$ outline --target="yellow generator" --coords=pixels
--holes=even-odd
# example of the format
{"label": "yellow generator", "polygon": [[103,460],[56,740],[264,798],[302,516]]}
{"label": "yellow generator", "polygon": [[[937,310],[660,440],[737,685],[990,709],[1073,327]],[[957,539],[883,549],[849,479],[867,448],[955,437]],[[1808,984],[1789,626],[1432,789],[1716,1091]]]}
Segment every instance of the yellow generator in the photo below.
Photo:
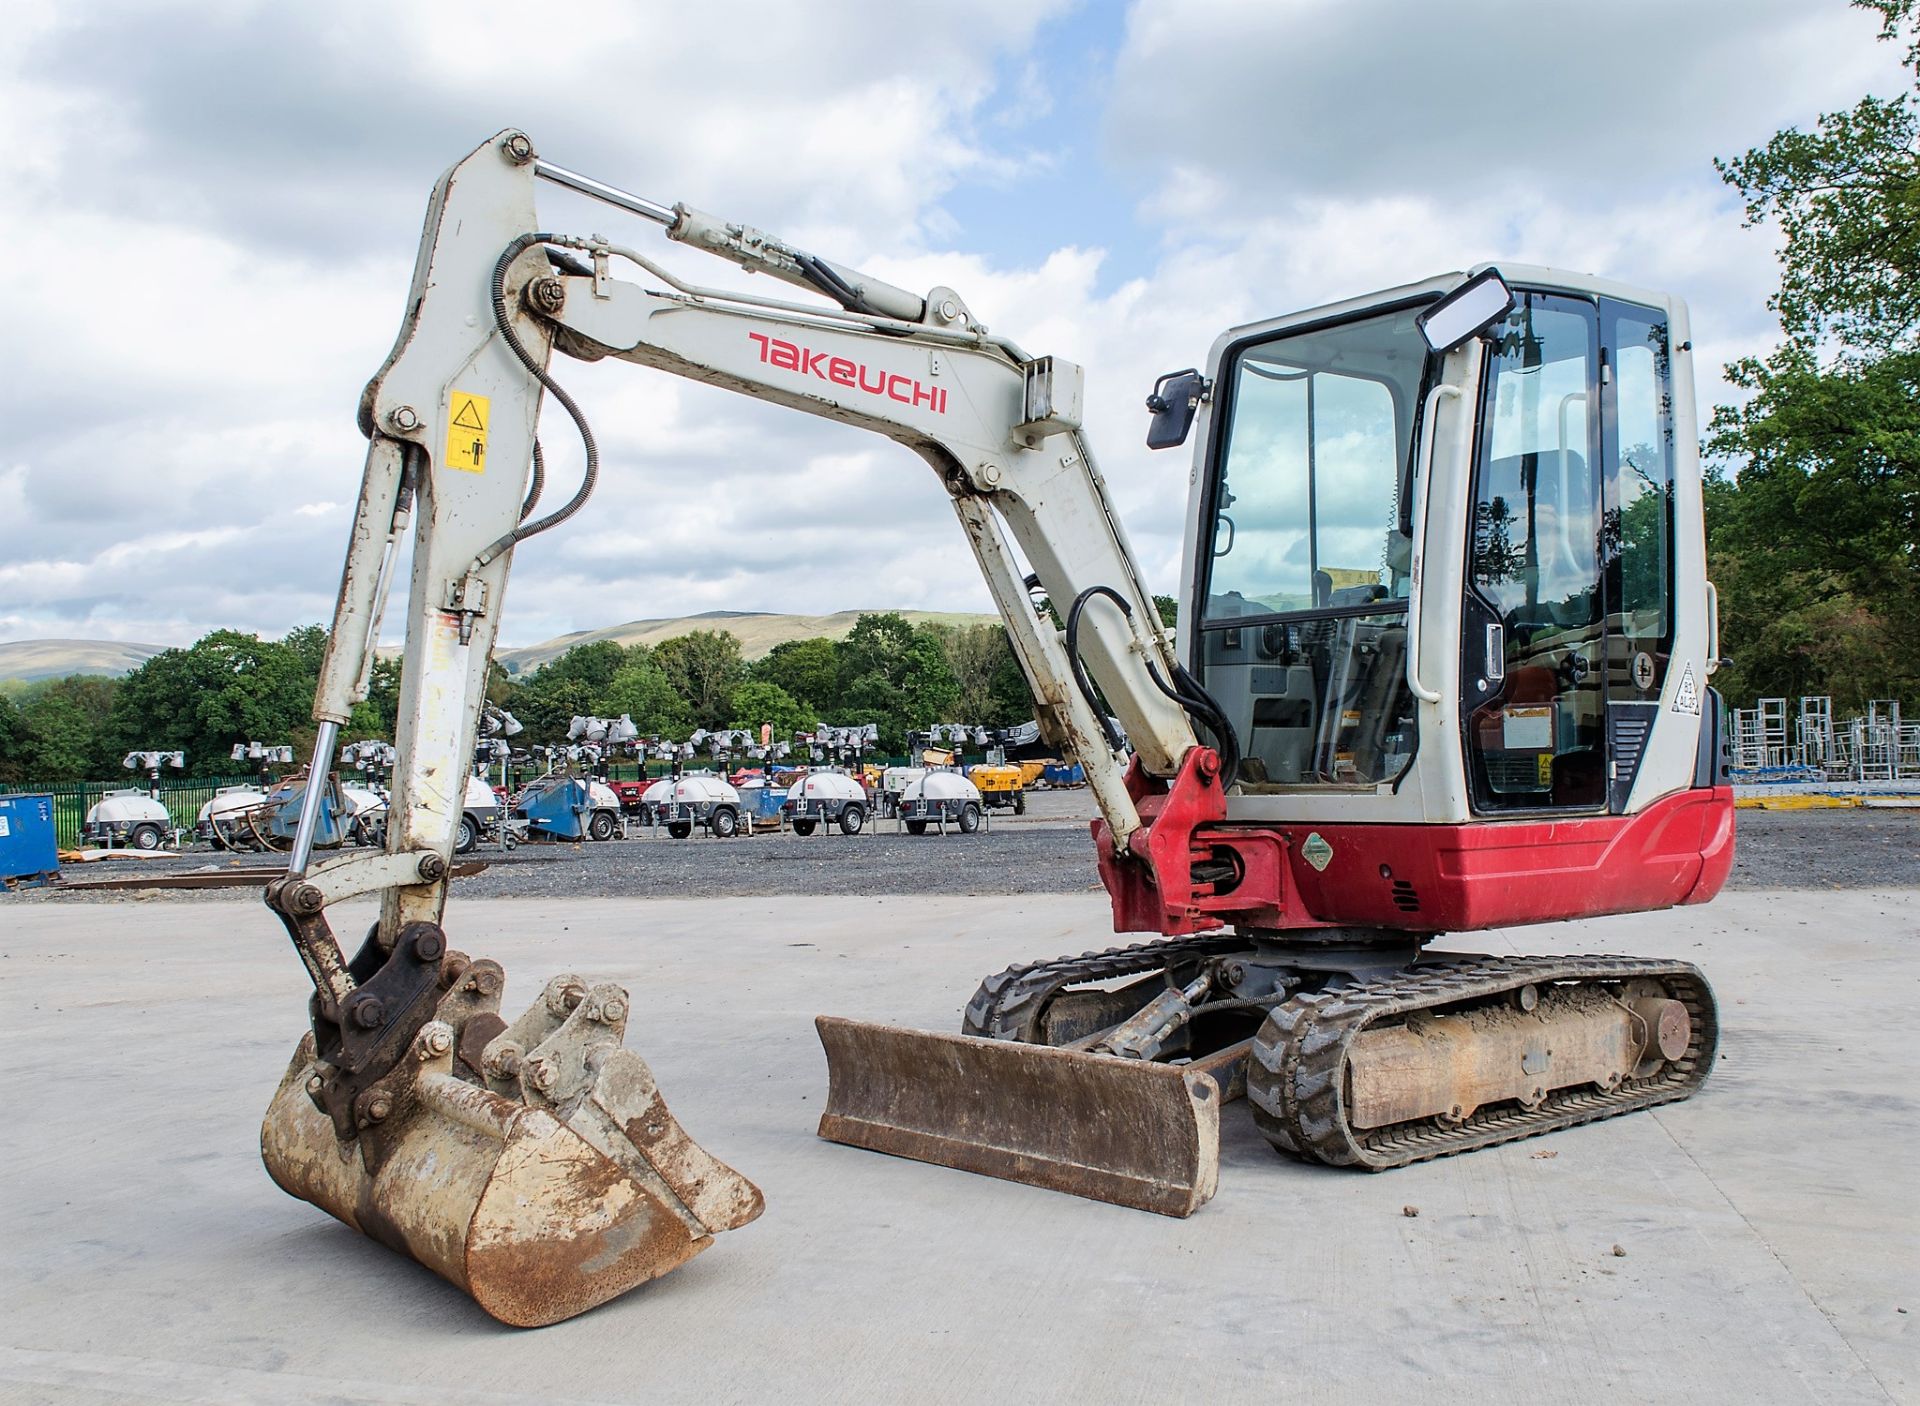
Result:
{"label": "yellow generator", "polygon": [[996,809],[1010,808],[1015,814],[1023,814],[1026,808],[1026,790],[1031,778],[1026,767],[1018,763],[981,763],[969,768],[966,773],[980,793],[984,805]]}

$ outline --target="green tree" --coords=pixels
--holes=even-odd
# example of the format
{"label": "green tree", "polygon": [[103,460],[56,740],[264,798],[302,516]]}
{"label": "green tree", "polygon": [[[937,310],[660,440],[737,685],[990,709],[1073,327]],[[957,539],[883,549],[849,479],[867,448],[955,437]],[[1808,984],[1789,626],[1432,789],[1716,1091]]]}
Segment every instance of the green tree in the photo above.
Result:
{"label": "green tree", "polygon": [[751,677],[780,687],[795,700],[817,710],[829,708],[836,700],[840,669],[837,643],[825,636],[781,642],[751,667]]}
{"label": "green tree", "polygon": [[991,706],[989,716],[992,726],[1015,726],[1036,717],[1035,703],[1025,675],[1010,645],[997,663],[990,684]]}
{"label": "green tree", "polygon": [[939,643],[955,685],[954,720],[992,727],[1004,727],[1024,722],[1032,716],[1032,701],[1004,627],[985,624],[951,626],[934,624],[925,627]]}
{"label": "green tree", "polygon": [[1156,594],[1152,598],[1163,628],[1171,630],[1176,626],[1178,613],[1178,599],[1171,595]]}
{"label": "green tree", "polygon": [[603,640],[576,646],[568,650],[541,668],[534,677],[545,679],[550,685],[565,680],[578,680],[593,689],[604,688],[629,661],[629,649],[614,641]]}
{"label": "green tree", "polygon": [[732,693],[745,676],[739,639],[727,631],[696,631],[664,641],[654,649],[654,658],[688,706],[694,723],[699,727],[724,728],[732,714]]}
{"label": "green tree", "polygon": [[304,751],[314,734],[310,716],[316,679],[296,646],[230,630],[217,630],[187,648],[163,651],[126,675],[115,692],[106,731],[111,750],[185,749],[189,769],[200,774],[217,774],[231,769],[230,750],[235,742],[289,743]]}
{"label": "green tree", "polygon": [[665,672],[644,647],[636,646],[628,651],[628,660],[596,697],[595,712],[601,716],[628,715],[643,735],[681,733],[690,727],[691,711]]}
{"label": "green tree", "polygon": [[292,650],[305,669],[317,679],[319,674],[330,635],[325,627],[316,624],[296,628],[288,632],[283,638],[282,643]]}
{"label": "green tree", "polygon": [[20,709],[22,779],[32,782],[89,780],[118,776],[124,752],[113,748],[106,734],[118,682],[96,676],[74,675],[40,684],[26,697]]}
{"label": "green tree", "polygon": [[[606,701],[614,692],[615,680],[633,664],[645,665],[648,653],[641,647],[636,659],[618,642],[602,640],[573,647],[514,684],[501,701],[526,728],[524,743],[555,743],[565,738],[572,717],[630,711],[624,707],[609,708]],[[490,682],[489,697],[493,699],[494,688]]]}
{"label": "green tree", "polygon": [[353,708],[347,727],[347,734],[354,737],[376,737],[387,740],[393,739],[397,722],[400,661],[392,658],[376,658],[370,674],[368,697]]}
{"label": "green tree", "polygon": [[520,742],[530,744],[556,742],[564,738],[572,717],[593,713],[600,691],[581,678],[564,676],[548,677],[544,668],[530,676],[513,691],[507,707],[527,729]]}
{"label": "green tree", "polygon": [[878,723],[883,747],[891,751],[903,748],[908,731],[947,719],[958,702],[959,689],[939,642],[931,630],[917,629],[898,613],[862,614],[840,648],[841,701],[829,723]]}
{"label": "green tree", "polygon": [[1739,703],[1759,694],[1831,693],[1844,707],[1868,697],[1920,691],[1920,108],[1920,33],[1915,0],[1855,0],[1882,17],[1882,39],[1903,41],[1916,88],[1891,99],[1864,98],[1849,111],[1821,116],[1811,132],[1790,129],[1718,168],[1745,201],[1747,224],[1776,223],[1782,236],[1780,289],[1769,302],[1779,315],[1783,344],[1767,358],[1746,358],[1728,367],[1729,380],[1751,393],[1745,404],[1716,411],[1708,445],[1738,476],[1709,489],[1710,566],[1722,591],[1723,640],[1735,663],[1719,680]]}
{"label": "green tree", "polygon": [[20,782],[27,779],[26,755],[25,750],[29,734],[26,721],[19,706],[9,694],[0,693],[0,782]]}
{"label": "green tree", "polygon": [[770,724],[773,741],[787,741],[797,731],[810,729],[819,720],[814,709],[800,703],[778,685],[758,679],[751,679],[735,687],[732,696],[733,719],[727,724],[731,728],[743,728],[756,733],[763,724]]}

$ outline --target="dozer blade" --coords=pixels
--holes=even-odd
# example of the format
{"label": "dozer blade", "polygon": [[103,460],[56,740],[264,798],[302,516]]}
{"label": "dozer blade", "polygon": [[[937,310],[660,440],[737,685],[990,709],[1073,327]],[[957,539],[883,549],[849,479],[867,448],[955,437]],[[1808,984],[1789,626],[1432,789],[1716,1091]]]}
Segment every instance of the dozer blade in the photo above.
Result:
{"label": "dozer blade", "polygon": [[323,1076],[311,1034],[303,1040],[267,1112],[262,1131],[262,1160],[281,1188],[433,1270],[469,1293],[488,1314],[512,1326],[541,1326],[567,1319],[674,1269],[710,1245],[714,1234],[755,1219],[763,1205],[758,1189],[695,1145],[669,1113],[644,1061],[622,1047],[627,994],[617,985],[589,988],[576,977],[558,978],[529,1012],[509,1028],[493,1013],[502,979],[497,965],[483,961],[466,967],[397,1068],[369,1090],[361,1129],[344,1142],[313,1094]]}
{"label": "dozer blade", "polygon": [[1235,1065],[1246,1054],[1244,1043],[1198,1064],[1178,1066],[1013,1041],[925,1032],[823,1016],[815,1021],[828,1060],[830,1088],[818,1132],[824,1139],[1171,1216],[1186,1217],[1212,1197],[1218,1185],[1219,1109],[1228,1090],[1238,1091]]}

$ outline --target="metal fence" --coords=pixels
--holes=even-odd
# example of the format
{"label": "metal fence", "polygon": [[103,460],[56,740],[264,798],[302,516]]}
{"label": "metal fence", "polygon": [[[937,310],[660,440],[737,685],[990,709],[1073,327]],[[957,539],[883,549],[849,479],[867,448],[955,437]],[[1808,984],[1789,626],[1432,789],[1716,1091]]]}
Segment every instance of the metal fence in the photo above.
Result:
{"label": "metal fence", "polygon": [[[149,790],[140,778],[130,778],[107,782],[63,782],[44,785],[12,785],[0,783],[0,794],[47,794],[53,797],[57,844],[63,847],[75,847],[80,841],[80,832],[89,809],[109,791],[134,790],[144,795]],[[219,787],[240,784],[257,784],[258,776],[162,778],[158,784],[159,797],[176,827],[192,828],[199,810]]]}

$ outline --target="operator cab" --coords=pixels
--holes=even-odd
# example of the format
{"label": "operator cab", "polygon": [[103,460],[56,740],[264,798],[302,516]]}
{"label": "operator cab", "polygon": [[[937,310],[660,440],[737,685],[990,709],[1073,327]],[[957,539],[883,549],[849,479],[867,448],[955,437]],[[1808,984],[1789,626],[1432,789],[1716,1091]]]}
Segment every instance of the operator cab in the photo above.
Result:
{"label": "operator cab", "polygon": [[[1687,637],[1676,651],[1676,483],[1699,495],[1687,383],[1687,437],[1676,435],[1673,330],[1685,309],[1666,298],[1539,270],[1539,276],[1447,278],[1231,332],[1215,349],[1190,532],[1191,589],[1180,635],[1190,668],[1231,718],[1243,750],[1234,819],[1348,818],[1463,821],[1533,812],[1624,813],[1666,693],[1679,717],[1668,730],[1698,729],[1706,666],[1704,555],[1695,528],[1686,578],[1698,585]],[[1466,290],[1498,285],[1488,319],[1436,352],[1432,333]],[[1684,775],[1670,765],[1648,796],[1694,784],[1690,735]],[[1415,681],[1445,701],[1430,719],[1417,706]],[[1415,580],[1422,539],[1427,602]],[[1426,633],[1410,640],[1409,617],[1417,613]],[[1667,689],[1671,668],[1687,669],[1680,687]],[[1303,806],[1259,798],[1311,797]]]}

